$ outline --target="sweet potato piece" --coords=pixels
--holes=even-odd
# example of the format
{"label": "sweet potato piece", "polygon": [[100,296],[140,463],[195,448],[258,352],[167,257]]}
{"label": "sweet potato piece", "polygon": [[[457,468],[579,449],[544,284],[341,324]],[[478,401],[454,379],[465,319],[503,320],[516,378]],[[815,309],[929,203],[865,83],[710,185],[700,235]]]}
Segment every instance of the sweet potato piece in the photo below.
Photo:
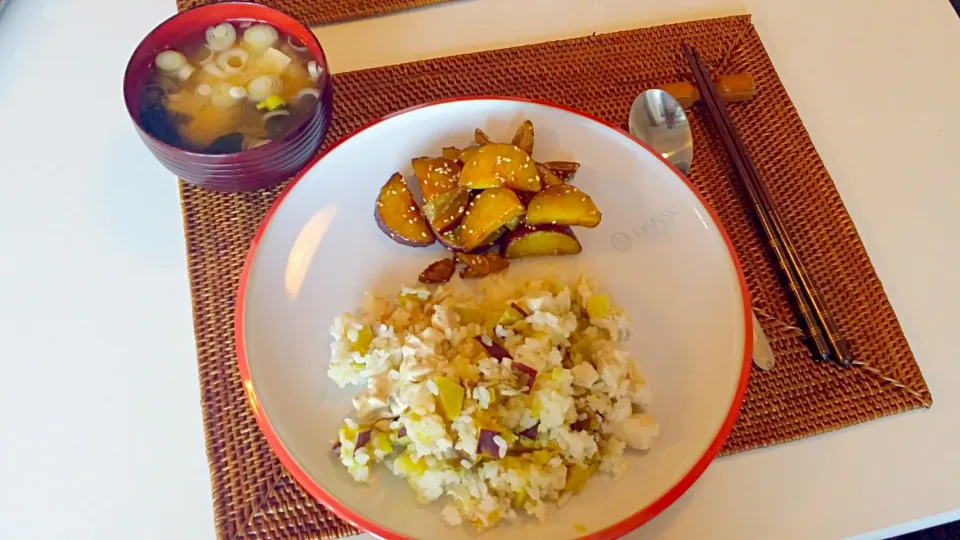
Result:
{"label": "sweet potato piece", "polygon": [[512,357],[506,349],[488,336],[484,335],[485,336],[475,336],[474,339],[481,344],[486,353],[492,358],[501,361],[505,358],[508,358],[512,360]]}
{"label": "sweet potato piece", "polygon": [[529,202],[525,222],[530,225],[550,224],[582,226],[590,228],[596,227],[601,222],[601,213],[588,195],[571,185],[562,184],[551,186],[538,194]]}
{"label": "sweet potato piece", "polygon": [[456,257],[467,266],[460,271],[460,278],[477,278],[484,277],[490,274],[506,270],[509,266],[509,262],[499,255],[494,253],[475,254],[463,253],[457,253]]}
{"label": "sweet potato piece", "polygon": [[456,228],[460,223],[465,215],[466,209],[470,199],[470,191],[457,185],[454,190],[437,195],[428,200],[421,210],[429,222],[432,229],[438,233],[446,233]]}
{"label": "sweet potato piece", "polygon": [[480,147],[465,160],[459,181],[460,186],[472,189],[485,189],[503,186],[520,191],[540,192],[541,186],[539,175],[532,159],[522,150],[513,144],[489,144]]}
{"label": "sweet potato piece", "polygon": [[564,181],[545,165],[537,162],[537,167],[541,180],[541,186],[543,190],[553,185],[560,185],[564,184]]}
{"label": "sweet potato piece", "polygon": [[478,146],[469,146],[461,151],[457,159],[461,166],[465,163],[473,158],[480,147]]}
{"label": "sweet potato piece", "polygon": [[[508,226],[504,226],[499,229],[487,237],[484,241],[482,245],[488,247],[492,246],[496,243],[505,235],[511,230]],[[470,252],[472,253],[479,253],[483,250],[479,248]],[[514,222],[512,219],[510,223]],[[519,220],[518,225],[519,227]]]}
{"label": "sweet potato piece", "polygon": [[510,233],[503,245],[502,252],[506,259],[532,256],[555,255],[567,255],[580,253],[582,248],[580,243],[569,226],[553,225],[544,225],[533,227],[525,225]]}
{"label": "sweet potato piece", "polygon": [[515,193],[503,187],[484,190],[472,200],[460,225],[460,241],[465,251],[470,251],[489,242],[491,235],[499,230],[512,220],[523,214],[523,206]]}
{"label": "sweet potato piece", "polygon": [[442,156],[447,159],[454,161],[459,161],[460,155],[463,151],[455,147],[443,147],[442,150]]}
{"label": "sweet potato piece", "polygon": [[481,129],[477,128],[475,132],[474,138],[476,143],[481,146],[493,143],[492,142],[488,135]]}
{"label": "sweet potato piece", "polygon": [[580,164],[576,162],[562,161],[550,161],[542,164],[549,169],[564,182],[570,182],[574,177],[580,166]]}
{"label": "sweet potato piece", "polygon": [[524,430],[517,432],[516,434],[521,437],[533,440],[537,438],[538,434],[538,430],[539,422]]}
{"label": "sweet potato piece", "polygon": [[400,173],[394,173],[381,189],[376,202],[375,211],[375,218],[379,228],[391,239],[401,244],[416,247],[430,246],[434,241],[434,236],[426,220],[417,207],[412,194],[409,190]]}
{"label": "sweet potato piece", "polygon": [[411,160],[414,171],[419,181],[424,201],[429,202],[437,196],[457,189],[459,176],[461,172],[461,167],[456,161],[442,157],[434,158],[421,157]]}
{"label": "sweet potato piece", "polygon": [[[468,252],[464,248],[460,240],[460,227],[439,235],[435,232],[437,240],[448,250],[455,253],[464,253]],[[472,253],[478,253],[489,248],[507,229],[502,228],[490,237],[489,241],[485,241],[482,245],[470,251]]]}
{"label": "sweet potato piece", "polygon": [[509,327],[525,319],[529,314],[518,305],[515,303],[511,303],[504,311],[497,320],[497,324],[504,327]]}
{"label": "sweet potato piece", "polygon": [[525,311],[523,308],[514,302],[510,302],[510,308],[517,312],[519,314],[524,318],[525,318],[531,315]]}
{"label": "sweet potato piece", "polygon": [[538,373],[537,370],[521,362],[513,362],[512,367],[516,373],[518,382],[522,388],[525,388],[524,393],[527,394],[531,393]]}
{"label": "sweet potato piece", "polygon": [[[462,226],[449,233],[444,234],[441,243],[450,250],[456,253],[469,253],[476,254],[484,252],[493,245],[510,230],[505,225],[489,235],[482,241],[481,245],[471,250],[466,250],[460,240]],[[457,237],[450,238],[454,233]]]}
{"label": "sweet potato piece", "polygon": [[439,376],[433,379],[438,390],[437,403],[439,406],[440,412],[447,421],[452,421],[461,414],[465,394],[465,390],[458,381],[445,376]]}
{"label": "sweet potato piece", "polygon": [[445,233],[441,233],[436,235],[437,240],[447,249],[453,252],[463,252],[464,250],[459,238],[459,229],[455,229]]}
{"label": "sweet potato piece", "polygon": [[[505,225],[494,231],[485,238],[479,248],[473,250],[469,253],[478,253],[482,252],[484,247],[489,247],[497,243],[505,235],[510,232],[510,228]],[[515,221],[511,219],[508,223],[512,223]],[[518,228],[519,226],[519,222],[524,220],[518,220]]]}
{"label": "sweet potato piece", "polygon": [[530,156],[533,154],[534,140],[534,128],[532,122],[529,120],[525,120],[518,128],[512,140],[512,144],[518,147]]}
{"label": "sweet potato piece", "polygon": [[501,449],[497,442],[498,437],[502,440],[500,433],[494,430],[481,429],[478,438],[478,445],[476,453],[479,455],[484,454],[494,459],[501,458],[506,456],[507,448]]}
{"label": "sweet potato piece", "polygon": [[530,203],[537,194],[538,193],[532,192],[528,192],[518,191],[520,192],[515,192],[521,202],[526,208]]}
{"label": "sweet potato piece", "polygon": [[366,429],[360,432],[357,436],[355,444],[354,452],[362,448],[370,441],[372,430]]}
{"label": "sweet potato piece", "polygon": [[419,282],[428,284],[447,283],[452,277],[455,272],[457,263],[456,259],[446,258],[435,262],[431,264],[419,274],[418,279]]}

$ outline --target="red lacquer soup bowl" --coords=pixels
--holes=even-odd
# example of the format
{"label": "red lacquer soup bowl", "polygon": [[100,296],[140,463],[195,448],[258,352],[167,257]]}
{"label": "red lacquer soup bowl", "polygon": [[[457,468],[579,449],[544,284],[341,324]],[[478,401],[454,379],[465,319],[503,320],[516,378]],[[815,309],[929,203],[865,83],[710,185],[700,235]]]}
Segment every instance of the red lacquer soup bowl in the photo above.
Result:
{"label": "red lacquer soup bowl", "polygon": [[[228,2],[206,5],[185,11],[163,22],[147,35],[137,47],[129,60],[124,77],[124,96],[126,107],[141,139],[161,163],[170,171],[187,182],[218,191],[232,192],[253,190],[273,186],[291,177],[315,155],[327,132],[332,118],[332,86],[326,60],[320,44],[309,28],[291,16],[266,6],[251,3]],[[181,42],[184,36],[203,33],[207,28],[228,21],[238,26],[248,22],[265,23],[302,44],[317,63],[319,100],[313,110],[302,123],[280,138],[247,150],[216,154],[188,150],[168,144],[145,128],[145,118],[141,111],[140,102],[143,89],[149,82],[157,54]]]}

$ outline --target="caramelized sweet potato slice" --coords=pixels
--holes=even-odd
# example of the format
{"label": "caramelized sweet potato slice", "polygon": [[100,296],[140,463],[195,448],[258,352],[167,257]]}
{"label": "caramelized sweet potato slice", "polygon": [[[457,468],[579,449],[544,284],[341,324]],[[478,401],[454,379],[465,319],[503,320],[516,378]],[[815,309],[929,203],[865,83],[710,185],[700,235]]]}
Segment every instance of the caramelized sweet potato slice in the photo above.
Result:
{"label": "caramelized sweet potato slice", "polygon": [[475,131],[474,137],[476,144],[481,146],[493,143],[492,142],[488,135],[481,129],[477,128]]}
{"label": "caramelized sweet potato slice", "polygon": [[580,164],[576,162],[562,161],[550,161],[543,164],[543,165],[550,170],[564,182],[570,182],[574,177],[580,166]]}
{"label": "caramelized sweet potato slice", "polygon": [[431,264],[419,274],[418,280],[422,283],[432,284],[447,283],[452,277],[456,270],[457,260],[450,258],[445,258]]}
{"label": "caramelized sweet potato slice", "polygon": [[459,227],[445,233],[441,233],[436,235],[437,240],[447,249],[453,252],[463,252],[464,250],[459,238]]}
{"label": "caramelized sweet potato slice", "polygon": [[457,189],[461,167],[456,161],[442,157],[434,158],[421,157],[411,160],[412,167],[419,181],[424,201],[429,202],[437,196]]}
{"label": "caramelized sweet potato slice", "polygon": [[[468,252],[464,248],[460,240],[460,227],[441,234],[436,234],[437,240],[448,250],[455,253],[463,253]],[[488,240],[476,248],[470,251],[472,253],[478,253],[490,247],[507,229],[505,227],[500,229],[490,236]]]}
{"label": "caramelized sweet potato slice", "polygon": [[538,194],[529,202],[525,222],[530,225],[550,224],[583,226],[590,228],[596,227],[601,222],[601,213],[588,195],[571,185],[562,184],[551,186]]}
{"label": "caramelized sweet potato slice", "polygon": [[480,278],[498,272],[506,270],[509,266],[509,262],[498,254],[494,253],[475,254],[461,253],[457,253],[456,257],[467,266],[460,271],[460,278]]}
{"label": "caramelized sweet potato slice", "polygon": [[507,259],[533,256],[554,255],[563,255],[576,254],[582,252],[582,246],[569,226],[553,225],[544,225],[533,227],[525,225],[510,233],[503,245],[503,254]]}
{"label": "caramelized sweet potato slice", "polygon": [[511,143],[532,157],[534,144],[534,128],[532,122],[529,120],[525,120],[518,128]]}
{"label": "caramelized sweet potato slice", "polygon": [[454,161],[459,161],[460,155],[463,151],[458,148],[454,147],[443,147],[442,150],[442,156],[447,159]]}
{"label": "caramelized sweet potato slice", "polygon": [[456,228],[460,223],[465,215],[466,210],[470,197],[470,190],[457,186],[454,190],[439,194],[429,199],[424,205],[422,210],[432,229],[438,233],[446,233]]}
{"label": "caramelized sweet potato slice", "polygon": [[472,189],[484,189],[505,186],[514,190],[535,192],[541,190],[541,182],[534,162],[528,155],[515,145],[509,144],[488,144],[477,148],[475,152],[465,158],[459,181],[460,186]]}
{"label": "caramelized sweet potato slice", "polygon": [[520,191],[516,193],[522,204],[526,207],[530,205],[529,204],[538,193],[532,192],[526,192]]}
{"label": "caramelized sweet potato slice", "polygon": [[415,247],[422,247],[434,243],[434,236],[426,220],[417,207],[412,195],[402,177],[399,173],[394,173],[381,189],[376,202],[375,213],[375,219],[381,231],[398,243]]}
{"label": "caramelized sweet potato slice", "polygon": [[483,191],[471,201],[459,229],[460,233],[460,241],[465,251],[471,251],[489,241],[490,236],[523,213],[524,207],[514,192],[504,187],[497,187]]}
{"label": "caramelized sweet potato slice", "polygon": [[[501,227],[488,236],[482,243],[480,248],[475,249],[470,252],[472,253],[479,253],[485,247],[489,247],[496,243],[501,237],[511,230],[507,225]],[[510,220],[512,221],[507,223],[511,223],[515,220]],[[519,219],[517,222],[519,226]]]}
{"label": "caramelized sweet potato slice", "polygon": [[541,180],[542,189],[545,189],[553,185],[560,185],[564,184],[564,181],[545,165],[537,162],[537,167]]}
{"label": "caramelized sweet potato slice", "polygon": [[460,151],[458,158],[458,162],[462,165],[473,158],[480,147],[478,146],[470,146]]}

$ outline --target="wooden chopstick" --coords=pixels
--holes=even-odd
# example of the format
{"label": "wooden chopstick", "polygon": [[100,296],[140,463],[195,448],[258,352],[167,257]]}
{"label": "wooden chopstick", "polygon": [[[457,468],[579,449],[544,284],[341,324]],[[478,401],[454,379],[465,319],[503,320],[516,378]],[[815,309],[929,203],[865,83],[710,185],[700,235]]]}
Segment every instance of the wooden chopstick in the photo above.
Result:
{"label": "wooden chopstick", "polygon": [[851,365],[853,360],[848,341],[843,337],[834,319],[827,309],[817,288],[808,273],[781,220],[775,205],[732,122],[720,97],[697,53],[684,43],[682,47],[701,92],[705,104],[740,180],[744,193],[753,209],[785,277],[807,329],[817,360],[832,359],[844,367]]}

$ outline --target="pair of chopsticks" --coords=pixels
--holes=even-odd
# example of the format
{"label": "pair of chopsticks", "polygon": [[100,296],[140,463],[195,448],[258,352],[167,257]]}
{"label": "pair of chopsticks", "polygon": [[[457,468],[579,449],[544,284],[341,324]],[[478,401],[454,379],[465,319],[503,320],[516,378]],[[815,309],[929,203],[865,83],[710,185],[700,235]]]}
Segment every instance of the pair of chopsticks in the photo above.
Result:
{"label": "pair of chopsticks", "polygon": [[844,368],[852,365],[853,359],[849,344],[840,331],[833,317],[827,309],[819,292],[805,268],[781,220],[776,207],[730,118],[721,98],[698,54],[684,43],[681,48],[693,72],[704,103],[735,169],[748,203],[752,206],[761,227],[767,237],[771,249],[785,277],[807,329],[817,361],[832,360]]}

